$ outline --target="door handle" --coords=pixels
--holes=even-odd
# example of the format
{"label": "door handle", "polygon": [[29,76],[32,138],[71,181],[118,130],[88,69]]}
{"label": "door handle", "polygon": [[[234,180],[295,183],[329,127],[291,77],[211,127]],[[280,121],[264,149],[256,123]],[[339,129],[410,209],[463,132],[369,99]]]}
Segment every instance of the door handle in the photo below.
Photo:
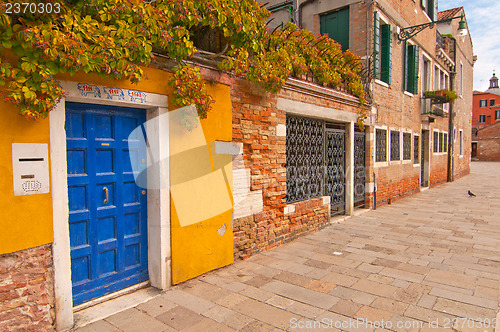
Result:
{"label": "door handle", "polygon": [[106,204],[109,202],[109,191],[107,187],[104,187],[103,190],[104,191],[106,196],[103,203]]}

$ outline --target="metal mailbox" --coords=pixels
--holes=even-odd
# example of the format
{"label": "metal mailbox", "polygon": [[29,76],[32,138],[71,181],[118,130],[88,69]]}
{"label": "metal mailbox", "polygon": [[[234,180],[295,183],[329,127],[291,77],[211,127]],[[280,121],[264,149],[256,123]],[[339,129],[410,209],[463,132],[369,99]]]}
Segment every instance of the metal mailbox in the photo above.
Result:
{"label": "metal mailbox", "polygon": [[44,143],[12,143],[12,150],[13,174],[14,196],[49,193],[49,188],[48,152],[48,144]]}

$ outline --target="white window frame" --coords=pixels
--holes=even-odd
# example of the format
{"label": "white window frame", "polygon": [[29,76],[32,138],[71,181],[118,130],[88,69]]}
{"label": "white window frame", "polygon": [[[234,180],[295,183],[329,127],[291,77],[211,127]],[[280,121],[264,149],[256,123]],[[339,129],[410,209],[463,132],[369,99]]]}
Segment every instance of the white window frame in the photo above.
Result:
{"label": "white window frame", "polygon": [[[413,159],[412,148],[413,142],[412,137],[413,139],[412,131],[408,129],[401,129],[400,134],[400,160],[401,160],[403,164],[413,163]],[[404,140],[403,138],[405,133],[408,134],[410,134],[410,159],[404,159]]]}
{"label": "white window frame", "polygon": [[[384,167],[389,165],[390,157],[389,153],[390,145],[390,137],[389,130],[387,126],[378,126],[374,127],[374,134],[373,132],[374,138],[374,154],[373,152],[374,167]],[[376,160],[376,156],[377,150],[376,152],[377,143],[376,138],[377,140],[376,133],[377,129],[386,131],[386,151],[385,149],[386,155],[386,161],[381,161],[377,162]]]}
{"label": "white window frame", "polygon": [[[413,167],[420,167],[421,161],[421,152],[422,154],[421,147],[421,143],[422,145],[421,139],[421,135],[419,134],[413,133],[412,138],[412,153],[413,151],[412,157],[413,157],[411,161],[413,165]],[[415,137],[418,137],[418,143],[419,141],[418,148],[417,152],[418,154],[418,162],[416,163],[414,163],[415,154],[414,143]]]}
{"label": "white window frame", "polygon": [[[393,129],[389,128],[388,131],[388,150],[388,157],[389,165],[397,164],[401,164],[402,162],[402,134],[400,129]],[[399,132],[399,159],[397,160],[391,160],[391,133],[392,131],[397,132]]]}

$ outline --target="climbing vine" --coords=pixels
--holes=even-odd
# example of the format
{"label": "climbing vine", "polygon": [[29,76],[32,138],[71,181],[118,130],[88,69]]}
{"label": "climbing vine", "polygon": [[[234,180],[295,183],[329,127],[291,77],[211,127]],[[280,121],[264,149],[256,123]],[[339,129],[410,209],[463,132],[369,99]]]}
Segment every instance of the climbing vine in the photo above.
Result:
{"label": "climbing vine", "polygon": [[44,118],[65,93],[54,77],[60,73],[74,74],[79,71],[119,79],[127,79],[134,83],[146,77],[140,65],[147,66],[158,53],[176,62],[170,84],[174,88],[173,103],[178,106],[195,104],[199,116],[206,118],[214,99],[207,93],[199,70],[186,62],[200,54],[194,42],[195,34],[201,27],[220,32],[228,44],[218,62],[219,68],[259,84],[271,92],[278,92],[289,76],[312,73],[321,84],[335,87],[343,84],[349,92],[364,102],[363,88],[360,76],[361,65],[358,57],[349,51],[343,53],[339,44],[324,36],[319,37],[290,23],[281,29],[270,32],[265,27],[270,13],[261,5],[252,0],[159,0],[155,1],[127,0],[45,0],[44,4],[58,5],[59,13],[16,11],[12,6],[9,14],[6,1],[0,0],[0,84],[6,86],[0,90],[5,100],[14,103],[24,117],[36,119]]}

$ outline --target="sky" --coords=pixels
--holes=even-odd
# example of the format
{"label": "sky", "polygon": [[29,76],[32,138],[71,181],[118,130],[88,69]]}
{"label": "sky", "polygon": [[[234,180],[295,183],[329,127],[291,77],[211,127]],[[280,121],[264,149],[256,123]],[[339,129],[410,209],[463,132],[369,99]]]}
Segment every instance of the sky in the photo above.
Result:
{"label": "sky", "polygon": [[466,17],[473,43],[474,53],[478,58],[474,66],[474,90],[483,91],[489,89],[489,80],[492,76],[494,69],[497,77],[500,77],[500,23],[499,19],[500,11],[500,0],[438,0],[439,11],[445,10],[462,6],[465,8]]}

